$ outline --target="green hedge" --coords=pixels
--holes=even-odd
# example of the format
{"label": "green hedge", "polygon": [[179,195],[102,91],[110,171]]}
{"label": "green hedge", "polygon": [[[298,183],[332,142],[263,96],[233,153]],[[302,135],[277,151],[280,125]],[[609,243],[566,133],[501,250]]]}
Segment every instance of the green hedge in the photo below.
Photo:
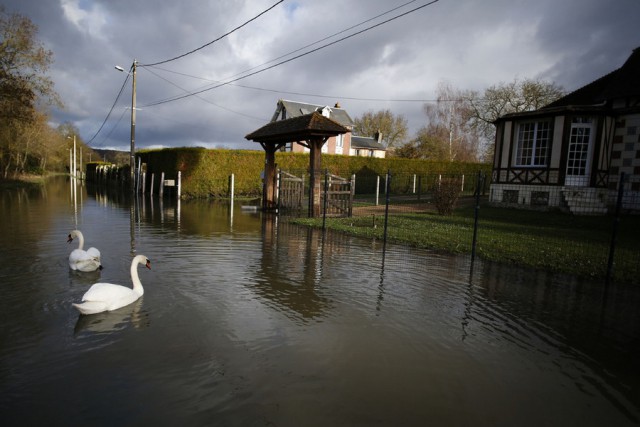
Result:
{"label": "green hedge", "polygon": [[[146,167],[148,185],[152,172],[154,176],[154,186],[158,188],[161,172],[165,172],[165,179],[177,179],[177,171],[181,171],[182,183],[181,192],[184,198],[229,197],[230,175],[234,174],[235,196],[258,197],[262,191],[261,173],[264,168],[265,155],[263,150],[237,150],[190,148],[171,148],[155,150],[145,150],[138,153]],[[428,176],[436,174],[458,174],[475,175],[480,171],[490,174],[491,166],[486,164],[453,162],[437,162],[413,159],[390,158],[385,159],[324,154],[322,158],[322,167],[328,169],[330,173],[346,177],[355,174],[358,179],[385,175],[389,170],[394,175],[411,175]],[[299,175],[308,172],[310,154],[277,152],[276,157],[277,168]]]}

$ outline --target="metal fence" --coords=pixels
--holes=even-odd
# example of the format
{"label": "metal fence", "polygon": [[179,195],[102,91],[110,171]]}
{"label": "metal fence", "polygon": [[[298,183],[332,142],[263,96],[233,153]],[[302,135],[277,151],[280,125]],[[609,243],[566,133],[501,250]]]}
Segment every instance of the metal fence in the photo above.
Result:
{"label": "metal fence", "polygon": [[[500,262],[514,263],[542,269],[549,269],[590,277],[640,284],[640,213],[636,207],[640,185],[640,177],[621,175],[611,190],[599,193],[598,204],[604,199],[605,210],[574,211],[565,199],[558,207],[517,209],[518,204],[489,203],[490,182],[487,176],[439,175],[418,176],[388,173],[384,176],[351,177],[352,204],[349,215],[339,219],[325,207],[321,226],[355,234],[383,239],[385,244],[388,240],[455,253],[465,253]],[[306,216],[308,212],[300,212],[298,216]]]}

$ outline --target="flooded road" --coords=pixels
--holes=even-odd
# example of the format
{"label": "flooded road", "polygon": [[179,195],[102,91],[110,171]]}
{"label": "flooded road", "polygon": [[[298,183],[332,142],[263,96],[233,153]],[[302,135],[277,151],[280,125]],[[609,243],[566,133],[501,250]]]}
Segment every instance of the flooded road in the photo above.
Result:
{"label": "flooded road", "polygon": [[[6,190],[1,193],[0,252],[0,411],[5,425],[63,424],[67,425],[378,426],[471,425],[475,426],[606,425],[626,426],[640,424],[640,292],[632,287],[610,287],[573,278],[476,261],[472,269],[469,260],[387,243],[385,254],[379,242],[301,228],[252,211],[213,202],[180,202],[142,197],[133,202],[122,194],[75,185],[67,179],[52,179],[40,190]],[[152,262],[152,270],[138,269],[146,293],[138,302],[111,313],[82,316],[71,306],[97,280],[130,286],[129,266],[135,254],[145,254]],[[96,246],[102,253],[103,271],[88,273],[70,271],[67,260],[76,243],[67,244],[66,237],[74,227],[83,231],[87,247]]]}

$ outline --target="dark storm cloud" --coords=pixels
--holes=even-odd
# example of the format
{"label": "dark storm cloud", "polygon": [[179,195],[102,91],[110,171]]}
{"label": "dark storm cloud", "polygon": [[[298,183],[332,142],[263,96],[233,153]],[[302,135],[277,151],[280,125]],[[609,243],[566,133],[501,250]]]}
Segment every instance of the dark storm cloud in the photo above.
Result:
{"label": "dark storm cloud", "polygon": [[[267,67],[290,57],[269,61],[402,5],[404,1],[362,0],[286,1],[237,32],[188,56],[158,66],[138,69],[136,142],[138,146],[214,146],[256,148],[243,137],[269,120],[279,98],[329,105],[339,102],[354,118],[369,110],[388,109],[407,118],[412,133],[423,124],[422,102],[373,101],[364,99],[433,99],[439,82],[446,81],[458,88],[482,91],[491,85],[519,78],[544,78],[573,90],[619,67],[640,42],[640,31],[635,21],[640,14],[640,3],[636,0],[601,1],[593,0],[543,0],[534,2],[521,0],[444,0],[316,52],[248,78],[180,100],[153,106],[146,105],[203,89],[234,78],[264,63]],[[53,112],[54,124],[69,121],[78,127],[85,142],[93,137],[102,124],[127,76],[114,70],[114,64],[128,69],[135,58],[143,65],[165,60],[201,47],[276,3],[276,0],[227,1],[109,0],[10,0],[4,3],[7,11],[23,13],[39,26],[39,39],[54,53],[55,61],[50,73],[67,109]],[[98,147],[129,147],[131,85],[129,81],[109,120],[91,144]],[[416,1],[395,12],[319,43],[326,44],[428,2]]]}

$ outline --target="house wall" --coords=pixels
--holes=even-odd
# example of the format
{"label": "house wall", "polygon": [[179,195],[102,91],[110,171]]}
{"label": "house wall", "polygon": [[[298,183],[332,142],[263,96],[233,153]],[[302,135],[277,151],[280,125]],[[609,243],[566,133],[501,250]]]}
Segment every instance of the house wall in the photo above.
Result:
{"label": "house wall", "polygon": [[385,158],[386,156],[386,152],[382,150],[375,150],[363,148],[362,149],[352,148],[351,148],[349,152],[350,157],[351,156],[368,157],[381,158]]}
{"label": "house wall", "polygon": [[565,121],[565,116],[556,116],[553,125],[553,133],[552,140],[551,153],[549,167],[553,169],[557,169],[560,168],[562,155],[562,141],[564,129]]}
{"label": "house wall", "polygon": [[[620,175],[623,171],[627,177],[640,175],[640,114],[630,114],[619,117],[615,124],[611,158],[609,188],[613,190],[617,189]],[[623,204],[624,208],[640,209],[640,181],[634,180],[627,184]]]}
{"label": "house wall", "polygon": [[[330,137],[324,145],[323,144],[322,153],[329,154],[341,154],[336,152],[336,137]],[[342,155],[350,155],[351,137],[351,132],[347,132],[343,138],[343,144]],[[291,148],[287,148],[285,151],[297,153],[309,153],[309,149],[300,144],[296,143],[292,143]]]}
{"label": "house wall", "polygon": [[[565,173],[566,163],[566,155],[563,142],[565,135],[569,134],[570,116],[561,115],[553,118],[551,143],[548,166],[542,167],[514,167],[518,126],[515,121],[505,121],[499,126],[496,141],[496,149],[500,151],[495,155],[494,166],[499,172],[493,175],[494,181],[491,186],[489,199],[492,203],[536,209],[562,208],[566,205],[564,193],[574,191],[576,187],[567,187],[563,185],[561,180]],[[608,191],[604,189],[594,189],[587,193],[588,197],[604,201],[609,199]],[[593,144],[599,146],[603,144]]]}

